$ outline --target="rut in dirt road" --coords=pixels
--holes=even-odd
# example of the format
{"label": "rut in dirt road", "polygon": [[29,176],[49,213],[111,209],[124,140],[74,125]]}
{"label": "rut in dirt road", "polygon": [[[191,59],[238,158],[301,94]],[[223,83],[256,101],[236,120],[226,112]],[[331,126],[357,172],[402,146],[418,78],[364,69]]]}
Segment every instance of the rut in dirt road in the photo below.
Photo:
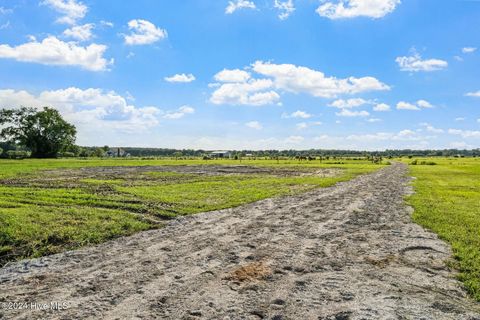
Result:
{"label": "rut in dirt road", "polygon": [[409,210],[404,204],[404,197],[409,191],[406,165],[395,164],[378,171],[329,188],[321,189],[297,196],[265,200],[236,208],[201,214],[176,220],[163,229],[144,232],[97,246],[45,258],[17,263],[0,270],[0,301],[5,302],[68,303],[67,310],[0,310],[0,314],[9,319],[293,319],[480,319],[478,304],[470,300],[444,263],[450,256],[449,248],[433,234],[412,223]]}

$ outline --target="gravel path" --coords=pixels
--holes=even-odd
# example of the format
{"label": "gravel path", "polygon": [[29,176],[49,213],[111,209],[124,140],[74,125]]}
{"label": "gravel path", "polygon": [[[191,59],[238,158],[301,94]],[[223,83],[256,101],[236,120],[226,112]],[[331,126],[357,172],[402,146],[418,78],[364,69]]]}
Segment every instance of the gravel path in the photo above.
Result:
{"label": "gravel path", "polygon": [[[0,300],[4,305],[9,302],[29,302],[24,310],[0,310],[0,318],[15,319],[318,319],[480,319],[480,305],[470,300],[445,264],[450,255],[449,247],[432,234],[410,221],[411,210],[404,205],[403,198],[409,191],[406,165],[395,164],[381,170],[329,188],[321,189],[297,196],[266,200],[236,208],[201,214],[177,220],[161,230],[148,231],[93,247],[11,265],[0,270]],[[44,302],[66,303],[66,310],[39,310]]]}

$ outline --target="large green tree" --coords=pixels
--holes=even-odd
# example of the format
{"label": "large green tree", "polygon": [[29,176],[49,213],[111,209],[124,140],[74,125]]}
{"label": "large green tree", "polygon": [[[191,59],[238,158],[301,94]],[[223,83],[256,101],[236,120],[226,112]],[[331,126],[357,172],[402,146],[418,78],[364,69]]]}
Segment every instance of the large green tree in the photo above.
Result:
{"label": "large green tree", "polygon": [[74,144],[76,136],[76,128],[64,120],[58,111],[49,107],[45,107],[41,110],[23,107],[19,109],[0,109],[0,125],[2,128],[0,131],[0,137],[8,141],[25,147],[31,151],[31,156],[39,158],[49,158],[56,157],[58,153],[67,149]]}

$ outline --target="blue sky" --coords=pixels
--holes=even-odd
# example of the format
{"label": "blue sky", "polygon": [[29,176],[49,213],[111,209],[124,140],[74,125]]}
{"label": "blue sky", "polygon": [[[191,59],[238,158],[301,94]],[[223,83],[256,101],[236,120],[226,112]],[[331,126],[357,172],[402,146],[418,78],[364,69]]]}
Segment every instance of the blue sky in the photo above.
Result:
{"label": "blue sky", "polygon": [[244,0],[163,1],[23,0],[14,1],[0,0],[0,107],[16,108],[22,105],[37,107],[48,105],[55,107],[78,128],[78,144],[95,145],[221,149],[292,149],[325,148],[373,150],[392,148],[479,148],[480,141],[480,1],[438,0]]}

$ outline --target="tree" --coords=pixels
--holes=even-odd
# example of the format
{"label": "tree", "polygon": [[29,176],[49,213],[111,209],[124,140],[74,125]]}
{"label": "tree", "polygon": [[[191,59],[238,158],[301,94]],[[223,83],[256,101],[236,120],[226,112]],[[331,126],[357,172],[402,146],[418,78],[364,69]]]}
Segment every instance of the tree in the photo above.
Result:
{"label": "tree", "polygon": [[103,157],[105,154],[105,152],[103,148],[97,148],[93,151],[93,155],[91,156],[98,157]]}
{"label": "tree", "polygon": [[173,156],[174,156],[177,161],[178,159],[178,158],[182,157],[183,153],[182,155],[182,152],[176,151],[178,152],[174,152]]}
{"label": "tree", "polygon": [[38,158],[51,158],[56,157],[58,153],[66,150],[74,144],[76,135],[76,128],[64,120],[58,111],[50,107],[46,107],[41,111],[31,108],[22,107],[21,109],[0,109],[0,126],[4,126],[0,131],[0,138],[6,139],[8,142],[20,145],[25,147],[31,151],[31,156]]}

